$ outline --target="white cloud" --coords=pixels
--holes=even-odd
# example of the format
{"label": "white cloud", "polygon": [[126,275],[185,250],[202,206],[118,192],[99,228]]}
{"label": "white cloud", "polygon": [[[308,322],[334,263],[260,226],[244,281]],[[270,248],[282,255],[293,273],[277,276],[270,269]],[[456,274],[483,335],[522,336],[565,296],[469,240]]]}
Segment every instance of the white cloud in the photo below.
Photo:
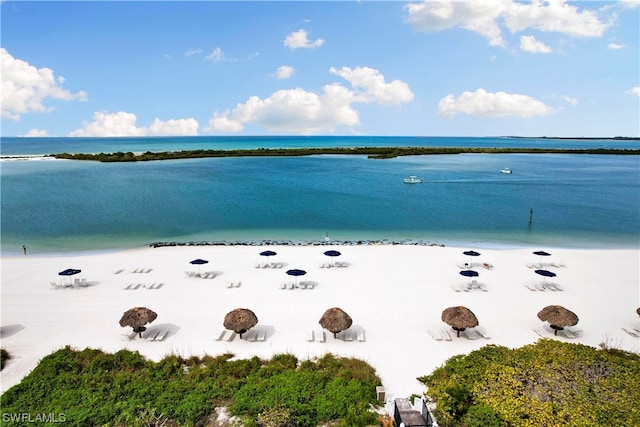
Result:
{"label": "white cloud", "polygon": [[507,116],[526,117],[530,117],[549,114],[553,112],[553,109],[545,104],[529,96],[518,94],[513,94],[502,92],[490,93],[479,87],[475,92],[466,91],[457,97],[451,94],[441,99],[438,106],[438,114],[447,117],[453,117],[459,114],[464,114],[483,117],[503,117]]}
{"label": "white cloud", "polygon": [[198,135],[198,123],[194,118],[184,119],[170,119],[166,121],[161,121],[160,119],[156,118],[146,132],[148,136],[193,136]]}
{"label": "white cloud", "polygon": [[1,115],[12,120],[20,120],[22,114],[33,112],[44,112],[50,110],[42,102],[48,98],[68,101],[73,100],[85,101],[87,97],[86,92],[82,91],[73,94],[62,87],[64,80],[63,76],[54,77],[54,71],[48,68],[37,68],[22,60],[14,58],[6,49],[0,47],[1,75]]}
{"label": "white cloud", "polygon": [[344,67],[339,70],[331,67],[330,72],[346,79],[354,87],[350,89],[338,83],[326,84],[320,93],[311,92],[300,88],[280,90],[263,99],[257,96],[250,97],[246,102],[239,104],[233,109],[221,113],[215,112],[209,122],[208,130],[215,132],[241,132],[245,124],[252,123],[257,124],[273,132],[307,134],[332,133],[339,127],[349,127],[359,125],[359,113],[352,105],[358,103],[377,103],[385,105],[396,105],[411,101],[413,94],[406,83],[398,80],[386,83],[383,75],[377,70],[366,67],[358,67],[354,69]]}
{"label": "white cloud", "polygon": [[214,61],[215,62],[220,62],[228,60],[225,56],[225,55],[223,51],[220,47],[216,47],[210,54],[205,57],[205,59]]}
{"label": "white cloud", "polygon": [[367,67],[357,67],[353,69],[346,67],[339,69],[332,67],[330,72],[343,78],[349,82],[354,88],[365,90],[356,95],[358,101],[363,102],[374,102],[386,105],[396,105],[412,101],[414,96],[407,84],[397,79],[387,84],[384,77],[378,70]]}
{"label": "white cloud", "polygon": [[162,121],[156,118],[149,128],[137,127],[137,118],[135,114],[121,111],[116,113],[100,112],[94,112],[93,121],[89,123],[85,123],[82,128],[71,132],[68,136],[75,137],[114,137],[137,136],[176,136],[183,135],[188,136],[197,135],[198,123],[195,119],[171,119],[167,121]]}
{"label": "white cloud", "polygon": [[185,57],[189,57],[200,54],[203,50],[199,48],[196,48],[192,49],[188,49],[184,54]]}
{"label": "white cloud", "polygon": [[608,25],[600,21],[596,12],[589,10],[579,11],[577,7],[568,4],[563,0],[534,0],[530,3],[511,2],[505,17],[506,26],[513,32],[517,32],[532,28],[549,32],[557,32],[574,36],[591,37],[601,37]]}
{"label": "white cloud", "polygon": [[619,2],[623,8],[630,9],[632,9],[640,7],[640,0],[620,0],[620,2]]}
{"label": "white cloud", "polygon": [[439,31],[451,28],[459,27],[482,35],[489,40],[491,46],[501,46],[505,45],[499,26],[495,19],[504,14],[510,2],[509,0],[485,0],[463,1],[448,0],[434,1],[425,0],[419,3],[411,3],[406,6],[408,13],[408,22],[418,31]]}
{"label": "white cloud", "polygon": [[610,43],[606,46],[610,49],[615,50],[619,50],[624,48],[624,45],[619,44],[615,43]]}
{"label": "white cloud", "polygon": [[537,53],[551,53],[551,48],[547,46],[543,43],[539,41],[533,36],[522,36],[520,39],[520,49],[526,52]]}
{"label": "white cloud", "polygon": [[238,121],[233,120],[229,118],[229,112],[228,110],[221,114],[216,111],[213,116],[210,120],[208,130],[215,132],[229,132],[234,133],[243,131],[243,125]]}
{"label": "white cloud", "polygon": [[579,104],[579,101],[575,98],[567,96],[562,96],[561,98],[568,103],[573,106],[575,106]]}
{"label": "white cloud", "polygon": [[25,137],[45,137],[49,136],[47,131],[45,130],[35,129],[35,128],[28,131],[27,134],[23,135]]}
{"label": "white cloud", "polygon": [[628,93],[629,93],[636,96],[640,96],[640,86],[636,86],[629,90]]}
{"label": "white cloud", "polygon": [[608,25],[601,22],[596,12],[589,10],[580,11],[574,6],[569,5],[563,0],[532,0],[529,4],[511,0],[477,0],[471,1],[449,0],[424,0],[418,3],[411,3],[406,6],[408,22],[418,31],[439,31],[458,27],[484,36],[492,46],[507,46],[502,33],[501,25],[505,25],[512,33],[520,32],[530,29],[587,37],[601,37]]}
{"label": "white cloud", "polygon": [[288,79],[293,75],[295,71],[293,67],[285,65],[279,67],[278,68],[275,74],[275,77],[280,80],[284,80]]}
{"label": "white cloud", "polygon": [[285,39],[283,45],[291,49],[308,48],[316,48],[322,46],[325,40],[319,38],[311,42],[308,38],[308,33],[303,29],[290,33]]}

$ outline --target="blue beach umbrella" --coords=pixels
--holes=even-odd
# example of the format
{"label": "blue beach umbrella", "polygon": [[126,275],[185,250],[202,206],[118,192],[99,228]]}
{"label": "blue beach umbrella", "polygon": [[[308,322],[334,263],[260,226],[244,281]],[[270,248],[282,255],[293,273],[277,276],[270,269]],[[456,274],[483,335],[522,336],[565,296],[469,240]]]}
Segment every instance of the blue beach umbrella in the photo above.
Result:
{"label": "blue beach umbrella", "polygon": [[[556,273],[546,270],[541,269],[537,269],[536,271],[535,269],[535,273],[544,277],[544,278],[555,277],[556,277]],[[543,278],[543,282],[544,284],[544,280]]]}
{"label": "blue beach umbrella", "polygon": [[[269,262],[269,257],[277,255],[277,254],[275,251],[267,250],[262,252],[261,251],[260,256],[268,257],[267,258],[267,263],[270,263]],[[267,264],[268,267],[269,264]]]}
{"label": "blue beach umbrella", "polygon": [[542,268],[542,259],[543,257],[547,257],[551,255],[551,254],[545,251],[536,251],[532,254],[540,256],[540,265]]}
{"label": "blue beach umbrella", "polygon": [[199,268],[198,273],[199,275],[200,273],[200,269],[201,265],[207,264],[209,262],[208,260],[200,259],[196,259],[189,262],[193,265],[198,265]]}
{"label": "blue beach umbrella", "polygon": [[[468,256],[471,257],[476,257],[481,255],[480,253],[472,250],[468,250],[470,251],[464,251],[463,254]],[[470,259],[469,265],[472,265],[471,258]]]}
{"label": "blue beach umbrella", "polygon": [[287,275],[296,277],[296,285],[297,283],[298,277],[306,274],[306,272],[305,270],[297,269],[289,269],[291,270],[287,270],[286,273]]}
{"label": "blue beach umbrella", "polygon": [[480,274],[476,271],[472,270],[463,270],[458,273],[461,275],[467,277],[471,279],[473,277],[478,277],[479,275]]}
{"label": "blue beach umbrella", "polygon": [[58,273],[59,276],[64,276],[69,277],[80,273],[81,271],[80,269],[76,269],[68,268]]}
{"label": "blue beach umbrella", "polygon": [[336,250],[329,250],[324,252],[324,255],[330,257],[337,257],[341,255],[341,252],[340,252]]}

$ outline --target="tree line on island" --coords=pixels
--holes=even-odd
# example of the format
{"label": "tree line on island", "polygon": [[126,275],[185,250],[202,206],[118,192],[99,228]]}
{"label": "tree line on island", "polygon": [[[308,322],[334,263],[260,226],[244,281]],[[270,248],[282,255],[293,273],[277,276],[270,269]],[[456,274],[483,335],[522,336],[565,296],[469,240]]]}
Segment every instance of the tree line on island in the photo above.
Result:
{"label": "tree line on island", "polygon": [[164,160],[215,157],[270,157],[325,155],[364,155],[372,159],[387,159],[402,156],[432,155],[445,154],[476,154],[480,153],[491,154],[593,154],[636,155],[640,154],[640,149],[609,149],[605,148],[583,149],[548,148],[521,148],[473,147],[328,147],[326,148],[269,148],[247,149],[217,150],[207,150],[203,149],[191,150],[135,153],[131,152],[97,153],[61,153],[48,155],[57,159],[84,160],[107,162],[126,162]]}

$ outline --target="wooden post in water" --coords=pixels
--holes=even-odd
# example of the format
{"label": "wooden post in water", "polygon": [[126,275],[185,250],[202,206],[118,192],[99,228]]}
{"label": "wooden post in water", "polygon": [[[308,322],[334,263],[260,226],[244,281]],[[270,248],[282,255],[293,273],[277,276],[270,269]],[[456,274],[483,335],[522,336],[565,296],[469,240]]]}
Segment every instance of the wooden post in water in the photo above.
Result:
{"label": "wooden post in water", "polygon": [[529,225],[533,224],[532,223],[533,212],[533,208],[530,208],[530,212]]}

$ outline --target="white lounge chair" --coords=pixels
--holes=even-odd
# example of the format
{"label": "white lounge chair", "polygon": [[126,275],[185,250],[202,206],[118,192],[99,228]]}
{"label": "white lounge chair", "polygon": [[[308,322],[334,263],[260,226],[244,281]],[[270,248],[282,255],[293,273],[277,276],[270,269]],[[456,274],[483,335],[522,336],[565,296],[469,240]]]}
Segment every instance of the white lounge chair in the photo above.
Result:
{"label": "white lounge chair", "polygon": [[314,340],[314,332],[312,331],[307,331],[305,335],[305,340],[308,342],[313,342]]}
{"label": "white lounge chair", "polygon": [[427,332],[431,337],[432,338],[437,341],[441,341],[443,340],[443,336],[440,334],[432,330],[427,330]]}
{"label": "white lounge chair", "polygon": [[222,329],[219,335],[215,340],[218,341],[222,341],[224,339],[227,332],[227,330],[226,329]]}
{"label": "white lounge chair", "polygon": [[156,285],[154,289],[155,290],[159,289],[164,286],[164,283],[160,283]]}
{"label": "white lounge chair", "polygon": [[166,328],[163,332],[156,337],[156,341],[164,341],[168,335],[169,334],[169,330],[167,329]]}
{"label": "white lounge chair", "polygon": [[467,338],[471,340],[475,340],[481,337],[472,329],[467,329],[461,333]]}
{"label": "white lounge chair", "polygon": [[537,291],[537,290],[534,285],[529,284],[525,284],[525,287],[531,291]]}
{"label": "white lounge chair", "polygon": [[361,330],[357,332],[357,336],[356,337],[357,341],[362,342],[366,341],[365,334],[364,330]]}
{"label": "white lounge chair", "polygon": [[461,292],[462,290],[460,285],[458,284],[452,284],[451,287],[452,290],[456,292]]}
{"label": "white lounge chair", "polygon": [[133,288],[130,289],[135,290],[136,290],[140,288],[141,286],[142,288],[142,284],[140,283],[136,284]]}
{"label": "white lounge chair", "polygon": [[628,334],[634,337],[639,338],[640,338],[640,333],[635,331],[635,330],[628,328],[622,327],[621,329]]}
{"label": "white lounge chair", "polygon": [[266,332],[263,330],[259,330],[257,336],[257,340],[261,342],[265,341],[266,337]]}
{"label": "white lounge chair", "polygon": [[58,283],[51,281],[50,284],[54,289],[59,289],[61,287]]}
{"label": "white lounge chair", "polygon": [[476,328],[476,333],[477,331],[478,335],[484,339],[491,339],[491,337],[487,335],[487,334],[484,330],[480,328]]}
{"label": "white lounge chair", "polygon": [[566,328],[562,329],[563,330],[558,331],[561,335],[569,339],[573,339],[577,338],[577,335],[576,335],[570,330]]}
{"label": "white lounge chair", "polygon": [[343,340],[348,342],[353,341],[353,336],[352,331],[348,330],[347,330],[343,332]]}
{"label": "white lounge chair", "polygon": [[316,330],[314,333],[314,335],[316,342],[325,342],[326,338],[325,339],[325,334],[324,330]]}
{"label": "white lounge chair", "polygon": [[160,335],[161,331],[162,330],[155,330],[157,331],[153,331],[149,332],[145,338],[149,341],[155,341],[158,336]]}
{"label": "white lounge chair", "polygon": [[130,290],[132,289],[134,285],[132,284],[130,284],[122,289],[126,290]]}
{"label": "white lounge chair", "polygon": [[231,332],[228,336],[227,335],[226,341],[231,342],[229,341],[233,341],[236,335],[236,333],[232,331]]}
{"label": "white lounge chair", "polygon": [[82,287],[86,287],[88,286],[87,279],[85,278],[81,278],[80,281],[79,286]]}
{"label": "white lounge chair", "polygon": [[545,291],[546,289],[545,285],[541,283],[535,283],[534,285],[537,291]]}
{"label": "white lounge chair", "polygon": [[452,341],[452,339],[451,335],[450,335],[448,330],[443,329],[443,330],[440,331],[441,336],[443,340],[448,341]]}

